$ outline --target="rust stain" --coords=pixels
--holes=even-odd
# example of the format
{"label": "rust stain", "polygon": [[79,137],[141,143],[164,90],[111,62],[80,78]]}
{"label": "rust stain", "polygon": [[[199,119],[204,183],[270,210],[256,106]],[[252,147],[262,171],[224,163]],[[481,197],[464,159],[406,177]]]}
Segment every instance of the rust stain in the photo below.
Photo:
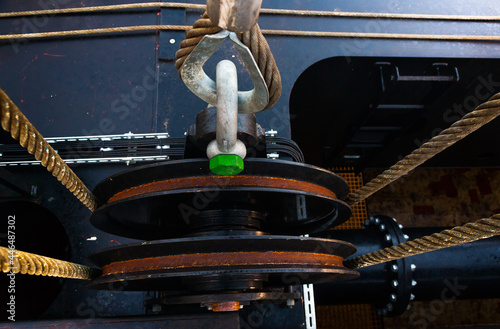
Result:
{"label": "rust stain", "polygon": [[131,197],[148,193],[159,192],[182,189],[193,189],[210,187],[223,189],[227,188],[250,187],[288,189],[304,192],[314,193],[328,197],[336,198],[335,193],[324,187],[312,183],[289,179],[273,177],[247,176],[207,176],[180,178],[159,181],[141,185],[121,191],[112,196],[108,201],[109,203]]}
{"label": "rust stain", "polygon": [[45,56],[56,57],[66,57],[66,55],[54,54],[46,53],[42,54]]}
{"label": "rust stain", "polygon": [[238,311],[240,308],[240,303],[238,302],[231,301],[227,302],[213,302],[212,305],[212,310],[215,312],[219,312]]}
{"label": "rust stain", "polygon": [[212,253],[206,253],[174,255],[137,259],[130,260],[112,263],[103,267],[103,276],[124,273],[146,272],[162,270],[187,269],[206,267],[256,266],[265,265],[279,265],[312,266],[343,266],[343,258],[335,255],[315,253],[297,252],[281,252],[269,251],[267,252],[234,252]]}

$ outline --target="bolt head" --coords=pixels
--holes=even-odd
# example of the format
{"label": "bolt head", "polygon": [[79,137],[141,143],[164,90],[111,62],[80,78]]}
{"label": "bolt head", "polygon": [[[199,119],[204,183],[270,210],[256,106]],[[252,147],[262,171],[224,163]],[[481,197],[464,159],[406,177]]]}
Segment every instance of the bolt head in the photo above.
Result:
{"label": "bolt head", "polygon": [[396,273],[398,270],[398,265],[394,264],[391,266],[391,271]]}
{"label": "bolt head", "polygon": [[229,154],[220,154],[210,159],[210,169],[214,174],[221,175],[234,175],[238,174],[243,171],[244,167],[243,159],[237,155]]}
{"label": "bolt head", "polygon": [[393,280],[391,283],[392,287],[396,288],[399,284],[397,280]]}
{"label": "bolt head", "polygon": [[410,266],[412,271],[415,271],[416,269],[416,265],[415,264],[411,264],[411,266]]}
{"label": "bolt head", "polygon": [[383,231],[381,232],[385,231],[386,227],[385,224],[381,224],[379,227],[380,231]]}
{"label": "bolt head", "polygon": [[391,301],[395,302],[397,299],[397,298],[396,294],[391,294],[390,297]]}
{"label": "bolt head", "polygon": [[391,242],[392,238],[391,239],[391,235],[387,234],[385,236],[385,241],[387,242]]}
{"label": "bolt head", "polygon": [[152,307],[152,312],[153,312],[157,313],[162,311],[162,306],[157,304],[154,304]]}

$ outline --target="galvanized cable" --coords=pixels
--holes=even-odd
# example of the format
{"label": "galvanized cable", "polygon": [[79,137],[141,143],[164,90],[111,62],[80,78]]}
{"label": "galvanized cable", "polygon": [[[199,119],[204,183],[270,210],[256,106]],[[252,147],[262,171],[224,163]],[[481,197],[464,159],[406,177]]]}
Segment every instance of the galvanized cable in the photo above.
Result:
{"label": "galvanized cable", "polygon": [[[344,18],[387,19],[420,20],[442,20],[465,21],[500,21],[500,16],[488,15],[447,15],[425,14],[391,13],[357,12],[326,11],[283,9],[261,8],[260,14],[299,16],[339,17]],[[152,2],[148,3],[138,3],[98,6],[74,8],[65,8],[41,10],[10,12],[0,13],[0,18],[15,17],[21,17],[41,15],[76,14],[83,13],[112,11],[116,10],[137,9],[166,8],[181,8],[205,10],[206,6],[202,4],[181,3],[171,2]]]}
{"label": "galvanized cable", "polygon": [[369,182],[357,191],[349,195],[346,200],[348,204],[353,205],[367,198],[376,192],[405,175],[429,159],[462,139],[475,131],[500,115],[500,93],[497,93],[486,102],[480,105],[473,111],[467,114],[448,128],[444,130],[438,135],[434,137],[407,156]]}
{"label": "galvanized cable", "polygon": [[489,218],[480,220],[427,236],[419,238],[394,246],[353,258],[344,262],[345,266],[352,269],[356,269],[420,254],[445,248],[463,244],[491,237],[496,235],[500,235],[500,213]]}
{"label": "galvanized cable", "polygon": [[100,272],[99,270],[87,266],[47,257],[8,248],[0,247],[0,265],[2,273],[26,274],[31,275],[78,279],[89,280],[98,276]]}
{"label": "galvanized cable", "polygon": [[[272,107],[280,99],[282,88],[281,77],[273,55],[267,42],[261,31],[257,23],[250,31],[239,34],[240,39],[250,50],[256,62],[268,88],[269,94],[269,102],[265,109]],[[205,35],[219,33],[222,29],[212,22],[208,17],[206,12],[202,17],[193,24],[193,28],[186,33],[186,38],[180,44],[180,48],[176,53],[176,59],[175,66],[180,73],[182,66],[187,58]]]}
{"label": "galvanized cable", "polygon": [[2,128],[11,134],[14,139],[19,141],[20,145],[26,149],[55,177],[86,206],[93,212],[96,207],[96,203],[95,198],[92,193],[58,154],[29,121],[24,115],[5,93],[4,91],[0,89],[0,119]]}

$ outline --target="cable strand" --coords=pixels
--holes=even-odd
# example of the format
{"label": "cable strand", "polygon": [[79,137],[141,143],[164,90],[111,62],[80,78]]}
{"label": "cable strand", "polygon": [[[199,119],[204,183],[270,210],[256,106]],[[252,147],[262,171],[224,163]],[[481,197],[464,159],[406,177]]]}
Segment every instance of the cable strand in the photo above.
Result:
{"label": "cable strand", "polygon": [[[278,15],[299,16],[339,17],[373,19],[393,19],[416,20],[444,20],[467,21],[500,21],[500,16],[490,15],[447,15],[425,14],[391,13],[355,12],[322,11],[308,10],[281,9],[261,8],[260,14]],[[137,3],[99,6],[72,8],[66,8],[42,10],[11,12],[6,12],[0,13],[0,18],[33,16],[42,15],[77,14],[82,13],[112,11],[116,10],[137,9],[178,8],[205,10],[206,6],[202,4],[181,3],[171,2],[151,2],[149,3]]]}
{"label": "cable strand", "polygon": [[425,143],[401,160],[370,181],[360,189],[349,195],[346,200],[348,204],[353,205],[367,198],[376,192],[409,173],[412,170],[431,158],[475,131],[500,115],[500,93],[497,93],[486,102],[480,105],[473,111],[469,113],[436,136]]}
{"label": "cable strand", "polygon": [[0,247],[0,269],[3,273],[26,274],[31,275],[78,279],[89,280],[98,276],[100,272],[99,270],[87,266],[65,261],[30,253],[4,247]]}
{"label": "cable strand", "polygon": [[93,212],[96,208],[96,203],[95,198],[91,192],[59,155],[29,121],[13,102],[9,98],[4,91],[0,89],[0,120],[2,128],[7,132],[9,132],[13,138],[19,141],[21,146],[27,149],[29,153],[35,156],[35,159],[40,161],[43,166],[55,177],[86,206]]}
{"label": "cable strand", "polygon": [[357,269],[420,254],[467,243],[491,237],[495,235],[500,235],[500,214],[496,214],[489,218],[483,219],[437,233],[419,238],[394,246],[353,258],[344,262],[345,266],[352,269]]}

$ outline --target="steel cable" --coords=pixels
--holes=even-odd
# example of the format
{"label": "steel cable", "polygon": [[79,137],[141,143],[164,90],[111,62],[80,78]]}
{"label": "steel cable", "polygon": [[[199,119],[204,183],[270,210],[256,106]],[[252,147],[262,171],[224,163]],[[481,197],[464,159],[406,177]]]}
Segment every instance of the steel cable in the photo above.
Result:
{"label": "steel cable", "polygon": [[[280,98],[282,89],[281,78],[280,74],[273,55],[267,42],[261,31],[257,23],[250,31],[238,34],[239,38],[250,50],[256,62],[268,88],[269,94],[269,102],[265,109],[272,107]],[[176,59],[175,66],[180,73],[182,66],[187,58],[205,35],[219,33],[222,29],[212,22],[208,17],[207,13],[204,13],[202,17],[193,24],[193,28],[187,31],[185,40],[180,43],[180,48],[176,53]]]}
{"label": "steel cable", "polygon": [[[415,20],[443,20],[466,21],[500,21],[500,16],[490,15],[447,15],[425,14],[395,13],[354,12],[328,11],[305,10],[283,9],[261,8],[260,14],[300,16],[338,17],[372,19],[392,19]],[[97,6],[73,8],[65,8],[42,10],[11,12],[0,13],[0,18],[15,17],[21,17],[41,15],[73,14],[133,9],[170,8],[180,8],[205,10],[206,6],[202,4],[181,3],[173,2],[151,2],[149,3],[137,3]]]}
{"label": "steel cable", "polygon": [[55,177],[86,206],[93,212],[96,207],[96,203],[95,198],[92,193],[52,147],[43,137],[5,93],[4,91],[0,89],[0,119],[2,128],[11,134],[12,138],[19,141],[20,145],[26,149]]}
{"label": "steel cable", "polygon": [[8,248],[4,247],[0,247],[0,265],[2,273],[7,273],[11,272],[15,274],[41,275],[46,276],[77,279],[89,280],[98,276],[100,271],[96,269],[87,266],[47,257]]}
{"label": "steel cable", "polygon": [[122,27],[100,28],[92,29],[72,30],[64,31],[44,32],[0,35],[0,40],[7,40],[30,39],[61,37],[76,36],[82,36],[96,34],[122,33],[129,32],[153,31],[160,30],[187,30],[191,27],[182,25],[145,25],[143,26],[126,26]]}
{"label": "steel cable", "polygon": [[437,233],[419,238],[394,246],[353,258],[344,262],[345,266],[352,269],[356,269],[424,253],[471,242],[491,237],[496,235],[500,235],[500,213],[489,218],[470,223]]}
{"label": "steel cable", "polygon": [[379,190],[407,174],[412,170],[434,156],[462,139],[497,117],[500,113],[500,93],[497,93],[486,102],[480,105],[473,111],[467,114],[448,128],[444,130],[438,135],[434,137],[391,167],[373,179],[357,191],[349,195],[346,200],[348,204],[353,205],[367,198]]}

